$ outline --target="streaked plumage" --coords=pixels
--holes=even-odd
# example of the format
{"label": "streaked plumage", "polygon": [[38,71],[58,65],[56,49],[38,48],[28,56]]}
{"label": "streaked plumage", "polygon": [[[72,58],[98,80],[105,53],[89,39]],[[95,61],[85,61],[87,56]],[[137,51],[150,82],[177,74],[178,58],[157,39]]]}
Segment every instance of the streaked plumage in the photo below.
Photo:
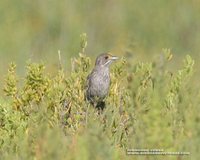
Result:
{"label": "streaked plumage", "polygon": [[117,59],[118,59],[118,57],[110,55],[109,53],[106,53],[99,55],[96,60],[95,66],[91,73],[88,75],[87,79],[87,83],[86,96],[87,100],[93,104],[94,106],[102,108],[104,104],[104,99],[108,94],[109,89],[110,85],[110,74],[109,67],[112,62]]}

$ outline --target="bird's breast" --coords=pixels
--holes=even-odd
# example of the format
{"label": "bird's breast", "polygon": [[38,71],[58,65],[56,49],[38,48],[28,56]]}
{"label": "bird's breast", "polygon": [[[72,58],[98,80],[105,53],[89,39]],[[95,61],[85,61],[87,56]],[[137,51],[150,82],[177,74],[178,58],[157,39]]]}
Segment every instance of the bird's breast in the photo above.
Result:
{"label": "bird's breast", "polygon": [[104,72],[100,71],[98,73],[98,71],[93,74],[91,78],[91,82],[90,87],[92,88],[90,88],[92,92],[91,94],[93,94],[93,96],[105,97],[108,93],[109,88],[110,84],[110,78],[109,71],[105,71],[104,69]]}

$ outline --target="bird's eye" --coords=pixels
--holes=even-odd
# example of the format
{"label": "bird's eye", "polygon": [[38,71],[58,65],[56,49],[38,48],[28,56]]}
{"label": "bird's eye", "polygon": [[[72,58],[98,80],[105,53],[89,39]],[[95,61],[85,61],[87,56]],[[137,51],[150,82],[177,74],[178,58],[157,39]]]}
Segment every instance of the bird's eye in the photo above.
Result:
{"label": "bird's eye", "polygon": [[105,56],[106,61],[109,57],[107,56]]}

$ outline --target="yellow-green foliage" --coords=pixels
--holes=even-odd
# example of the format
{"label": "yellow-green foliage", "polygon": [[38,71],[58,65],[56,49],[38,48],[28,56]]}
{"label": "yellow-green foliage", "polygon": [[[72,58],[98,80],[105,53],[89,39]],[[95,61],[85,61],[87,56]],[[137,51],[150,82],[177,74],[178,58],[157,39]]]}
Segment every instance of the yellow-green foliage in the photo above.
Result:
{"label": "yellow-green foliage", "polygon": [[[200,76],[199,64],[200,38],[200,0],[162,0],[158,1],[126,0],[106,0],[102,1],[86,0],[82,1],[76,0],[45,1],[41,0],[0,0],[0,7],[0,65],[0,160],[9,159],[13,160],[30,159],[38,160],[49,159],[145,159],[187,159],[200,160],[200,86],[199,82]],[[106,100],[106,108],[101,114],[85,101],[84,95],[86,78],[93,66],[94,58],[103,51],[110,51],[122,58],[112,66],[111,71],[112,82],[109,94]],[[126,156],[126,148],[161,148],[167,151],[191,151],[191,156],[157,156]],[[77,38],[82,31],[87,32],[80,36],[81,40],[80,45]],[[169,49],[165,49],[158,55],[163,46],[170,47],[174,53]],[[6,76],[7,66],[11,60],[15,62],[10,64]],[[54,67],[59,59],[59,68]],[[25,66],[26,59],[32,60]],[[38,60],[46,61],[43,63],[37,63]],[[59,58],[55,53],[59,49]],[[185,57],[186,53],[191,53],[190,56]],[[183,63],[179,63],[179,59],[183,59]],[[70,57],[74,57],[70,62]]]}
{"label": "yellow-green foliage", "polygon": [[[67,74],[62,67],[58,70],[56,76],[45,72],[45,65],[29,62],[27,65],[27,70],[25,78],[17,78],[15,71],[16,66],[12,63],[8,70],[8,74],[5,81],[4,89],[5,95],[11,98],[2,98],[0,106],[0,158],[3,159],[130,159],[153,159],[156,157],[146,156],[126,156],[126,148],[160,148],[166,151],[187,151],[191,152],[193,159],[197,159],[199,145],[196,141],[200,130],[199,124],[199,90],[192,85],[190,81],[193,72],[194,60],[188,55],[184,60],[183,67],[176,71],[172,72],[168,70],[168,63],[173,59],[170,50],[166,50],[160,55],[161,59],[146,63],[143,62],[131,63],[124,58],[118,61],[111,69],[111,77],[112,81],[109,95],[106,100],[106,107],[104,111],[100,113],[84,99],[86,77],[91,70],[91,59],[84,54],[86,43],[82,41],[81,52],[78,57],[72,59],[72,72]],[[171,159],[177,159],[177,156],[172,156]],[[182,159],[189,159],[186,155]]]}

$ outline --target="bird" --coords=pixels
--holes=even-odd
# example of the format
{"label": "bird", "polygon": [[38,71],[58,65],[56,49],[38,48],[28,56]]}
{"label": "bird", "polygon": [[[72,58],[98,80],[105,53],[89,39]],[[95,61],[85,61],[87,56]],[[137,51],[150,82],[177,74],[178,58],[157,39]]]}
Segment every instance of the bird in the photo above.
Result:
{"label": "bird", "polygon": [[101,110],[102,110],[105,108],[105,104],[104,100],[105,98],[108,94],[110,86],[110,66],[115,60],[120,59],[116,56],[114,56],[109,53],[101,53],[96,59],[95,65],[93,69],[89,75],[87,77],[86,94],[86,98],[92,105]]}

